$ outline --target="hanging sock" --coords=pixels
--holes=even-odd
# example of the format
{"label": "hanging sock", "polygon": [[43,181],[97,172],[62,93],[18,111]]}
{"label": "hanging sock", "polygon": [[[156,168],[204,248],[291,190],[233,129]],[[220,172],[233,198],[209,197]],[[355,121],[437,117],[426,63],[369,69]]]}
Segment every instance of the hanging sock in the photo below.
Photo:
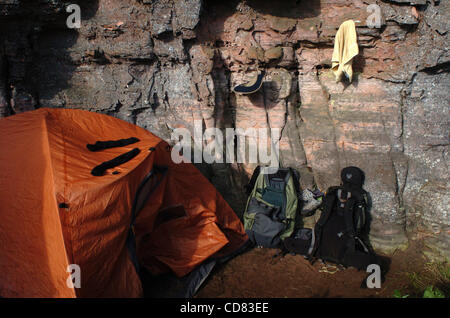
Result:
{"label": "hanging sock", "polygon": [[355,56],[359,54],[359,50],[357,42],[357,37],[356,33],[355,24],[353,20],[347,20],[341,24],[335,36],[334,49],[332,57],[332,70],[336,77],[336,82],[339,82],[342,78],[343,73],[348,78],[351,83],[353,75],[352,65],[352,61]]}
{"label": "hanging sock", "polygon": [[135,137],[131,137],[131,138],[117,140],[111,141],[98,141],[94,144],[87,144],[86,146],[89,150],[94,152],[106,149],[117,147],[121,147],[135,143],[141,140]]}
{"label": "hanging sock", "polygon": [[262,71],[258,73],[258,74],[253,80],[244,84],[241,84],[233,88],[233,91],[238,94],[251,94],[256,92],[261,88],[263,80],[265,73],[266,72]]}
{"label": "hanging sock", "polygon": [[104,162],[97,166],[92,169],[91,174],[94,176],[102,176],[105,172],[108,169],[113,168],[129,161],[139,154],[141,149],[135,148],[134,149],[115,158],[111,160]]}

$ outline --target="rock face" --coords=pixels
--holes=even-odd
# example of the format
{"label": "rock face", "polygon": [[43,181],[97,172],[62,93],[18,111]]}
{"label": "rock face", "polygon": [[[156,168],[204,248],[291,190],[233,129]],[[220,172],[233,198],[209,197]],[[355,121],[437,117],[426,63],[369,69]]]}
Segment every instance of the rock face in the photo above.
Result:
{"label": "rock face", "polygon": [[[281,1],[144,0],[42,1],[0,0],[0,117],[41,107],[81,108],[106,113],[139,125],[172,143],[170,134],[174,128],[184,127],[192,132],[197,120],[206,128],[218,128],[224,132],[228,128],[279,128],[280,136],[270,141],[279,147],[280,164],[300,170],[302,187],[318,187],[323,190],[339,183],[340,170],[347,165],[357,165],[366,172],[366,188],[372,199],[371,241],[376,249],[390,251],[407,246],[408,239],[425,238],[432,257],[449,256],[449,136],[449,26],[450,2],[427,0],[356,1],[350,0]],[[255,164],[245,163],[198,164],[238,214],[242,214],[246,198],[243,189]],[[356,22],[360,54],[353,60],[354,82],[336,82],[330,68],[335,34],[340,24],[349,18]],[[230,89],[253,76],[258,69],[267,71],[262,88],[253,95],[236,95]],[[69,29],[65,23],[69,15],[65,8],[73,2],[81,7],[81,25],[79,29]],[[378,28],[371,28],[368,23],[376,12],[380,12]]]}

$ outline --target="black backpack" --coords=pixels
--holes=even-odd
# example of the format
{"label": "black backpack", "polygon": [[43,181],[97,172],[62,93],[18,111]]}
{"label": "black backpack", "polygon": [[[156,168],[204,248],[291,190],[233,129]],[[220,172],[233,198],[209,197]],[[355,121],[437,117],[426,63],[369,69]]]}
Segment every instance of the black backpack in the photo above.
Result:
{"label": "black backpack", "polygon": [[342,185],[338,187],[332,187],[328,190],[323,203],[323,212],[315,227],[315,245],[312,251],[311,256],[315,259],[319,258],[323,260],[343,265],[347,267],[351,266],[360,269],[366,269],[369,264],[374,264],[378,263],[378,259],[369,246],[364,242],[368,232],[367,220],[368,218],[368,213],[367,209],[368,205],[367,193],[362,187],[364,180],[364,175],[363,171],[356,167],[348,167],[343,169],[341,173]]}
{"label": "black backpack", "polygon": [[285,247],[289,252],[303,255],[313,260],[320,259],[349,267],[350,266],[365,270],[369,264],[378,264],[378,258],[365,241],[368,234],[368,199],[366,191],[362,187],[364,180],[364,172],[356,167],[348,167],[343,169],[341,173],[342,185],[337,187],[330,187],[323,200],[321,216],[313,229],[299,229],[293,237],[285,241]]}

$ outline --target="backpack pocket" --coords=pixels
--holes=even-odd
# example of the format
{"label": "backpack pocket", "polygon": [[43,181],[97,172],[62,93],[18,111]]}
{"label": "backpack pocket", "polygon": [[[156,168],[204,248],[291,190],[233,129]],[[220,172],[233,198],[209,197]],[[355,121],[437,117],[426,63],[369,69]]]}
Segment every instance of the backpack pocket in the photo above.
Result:
{"label": "backpack pocket", "polygon": [[255,215],[253,225],[251,230],[246,231],[248,236],[255,244],[259,246],[272,248],[279,247],[281,243],[281,240],[279,236],[281,232],[285,230],[285,224],[273,220],[269,217],[260,213]]}
{"label": "backpack pocket", "polygon": [[314,229],[302,228],[297,230],[292,237],[286,238],[283,242],[286,249],[288,251],[291,253],[298,254],[305,256],[309,256],[311,253],[315,242],[315,238]]}
{"label": "backpack pocket", "polygon": [[281,240],[279,237],[280,233],[284,231],[286,227],[284,223],[276,221],[278,220],[273,217],[279,214],[280,208],[276,206],[273,206],[265,202],[261,199],[255,197],[250,200],[247,211],[247,215],[250,219],[245,226],[247,234],[252,242],[259,246],[268,247],[277,247],[281,244]]}
{"label": "backpack pocket", "polygon": [[270,217],[273,215],[277,215],[280,208],[276,206],[273,206],[268,204],[262,200],[257,198],[258,197],[253,197],[250,201],[248,206],[247,213],[252,214],[250,213],[258,214],[262,214],[267,216]]}

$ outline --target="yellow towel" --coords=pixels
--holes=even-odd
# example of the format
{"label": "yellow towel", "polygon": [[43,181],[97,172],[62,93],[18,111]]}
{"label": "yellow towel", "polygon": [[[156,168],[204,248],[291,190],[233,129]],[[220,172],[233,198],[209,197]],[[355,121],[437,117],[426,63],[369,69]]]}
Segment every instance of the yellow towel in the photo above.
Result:
{"label": "yellow towel", "polygon": [[359,52],[357,41],[357,37],[356,33],[355,24],[353,20],[347,20],[341,24],[336,34],[332,59],[332,69],[336,77],[336,82],[340,81],[344,72],[351,83],[353,74],[352,67],[352,60]]}

